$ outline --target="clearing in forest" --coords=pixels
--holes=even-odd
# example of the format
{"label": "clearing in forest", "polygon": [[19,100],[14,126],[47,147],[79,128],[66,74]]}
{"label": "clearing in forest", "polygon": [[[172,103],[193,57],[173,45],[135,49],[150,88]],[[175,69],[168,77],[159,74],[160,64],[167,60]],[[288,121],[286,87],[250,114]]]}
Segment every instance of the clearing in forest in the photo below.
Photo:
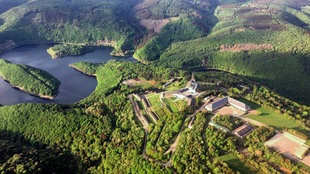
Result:
{"label": "clearing in forest", "polygon": [[226,115],[231,115],[235,117],[239,117],[245,114],[245,112],[232,106],[223,106],[223,107],[215,111],[215,114]]}

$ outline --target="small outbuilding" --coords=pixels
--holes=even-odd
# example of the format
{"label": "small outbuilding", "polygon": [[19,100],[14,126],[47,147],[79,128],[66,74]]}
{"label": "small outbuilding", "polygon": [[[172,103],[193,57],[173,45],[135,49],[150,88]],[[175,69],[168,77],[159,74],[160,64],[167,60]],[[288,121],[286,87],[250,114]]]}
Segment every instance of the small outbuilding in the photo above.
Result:
{"label": "small outbuilding", "polygon": [[243,138],[250,133],[253,129],[253,127],[248,123],[245,124],[237,128],[233,131],[233,134],[240,138]]}

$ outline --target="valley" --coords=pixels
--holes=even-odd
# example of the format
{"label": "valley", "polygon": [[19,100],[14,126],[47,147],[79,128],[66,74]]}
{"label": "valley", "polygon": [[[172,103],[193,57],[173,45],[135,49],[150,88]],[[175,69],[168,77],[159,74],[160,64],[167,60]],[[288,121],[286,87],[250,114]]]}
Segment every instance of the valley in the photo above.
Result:
{"label": "valley", "polygon": [[[246,174],[257,173],[310,174],[310,92],[310,55],[309,14],[310,2],[306,0],[131,0],[14,0],[10,2],[0,0],[0,51],[1,55],[0,72],[14,86],[22,86],[31,90],[42,89],[36,79],[45,84],[56,84],[48,95],[57,96],[52,100],[45,100],[14,89],[7,82],[0,80],[0,173],[204,173]],[[16,69],[23,69],[39,73],[32,77],[28,71],[21,73]],[[13,84],[14,79],[24,79],[19,85]]]}

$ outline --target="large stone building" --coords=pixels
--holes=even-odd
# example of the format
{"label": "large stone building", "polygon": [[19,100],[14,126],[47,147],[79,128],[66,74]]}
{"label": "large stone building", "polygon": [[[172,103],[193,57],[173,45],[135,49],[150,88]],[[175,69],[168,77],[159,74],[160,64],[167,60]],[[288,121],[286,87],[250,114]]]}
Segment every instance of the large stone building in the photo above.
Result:
{"label": "large stone building", "polygon": [[245,112],[247,112],[250,108],[249,106],[244,103],[230,97],[225,97],[210,104],[205,107],[208,111],[212,111],[212,112],[228,104]]}

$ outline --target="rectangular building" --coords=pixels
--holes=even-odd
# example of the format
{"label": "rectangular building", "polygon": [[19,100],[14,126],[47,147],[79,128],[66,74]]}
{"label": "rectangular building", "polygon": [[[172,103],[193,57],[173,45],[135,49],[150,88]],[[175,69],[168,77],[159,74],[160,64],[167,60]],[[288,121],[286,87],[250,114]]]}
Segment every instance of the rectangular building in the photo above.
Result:
{"label": "rectangular building", "polygon": [[208,111],[214,111],[224,106],[228,103],[228,97],[224,97],[226,98],[223,98],[214,102],[210,104],[205,107]]}
{"label": "rectangular building", "polygon": [[250,109],[250,107],[244,103],[230,97],[225,97],[210,104],[205,107],[207,110],[212,112],[228,104],[229,104],[234,107],[243,111],[246,112]]}
{"label": "rectangular building", "polygon": [[230,97],[228,97],[228,103],[234,107],[235,107],[245,112],[247,112],[250,108],[249,106],[244,103]]}
{"label": "rectangular building", "polygon": [[239,127],[233,131],[233,134],[240,138],[243,138],[250,133],[253,129],[253,127],[249,124],[247,123]]}

